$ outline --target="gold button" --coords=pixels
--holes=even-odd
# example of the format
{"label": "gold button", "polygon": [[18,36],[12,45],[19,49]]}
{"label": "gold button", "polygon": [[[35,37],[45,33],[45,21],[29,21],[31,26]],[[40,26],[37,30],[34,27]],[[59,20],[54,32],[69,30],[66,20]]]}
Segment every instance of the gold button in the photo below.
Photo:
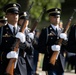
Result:
{"label": "gold button", "polygon": [[59,39],[59,37],[56,38]]}

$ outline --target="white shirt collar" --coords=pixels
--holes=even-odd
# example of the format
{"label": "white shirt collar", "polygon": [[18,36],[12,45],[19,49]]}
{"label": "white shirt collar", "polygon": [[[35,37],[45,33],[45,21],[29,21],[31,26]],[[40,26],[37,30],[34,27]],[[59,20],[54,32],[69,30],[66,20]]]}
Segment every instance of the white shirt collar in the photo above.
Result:
{"label": "white shirt collar", "polygon": [[13,25],[8,23],[8,25],[13,33],[13,27],[15,27],[16,31],[17,29],[17,24],[14,26]]}
{"label": "white shirt collar", "polygon": [[50,25],[52,26],[54,30],[59,29],[59,25],[56,25],[56,26],[52,24]]}

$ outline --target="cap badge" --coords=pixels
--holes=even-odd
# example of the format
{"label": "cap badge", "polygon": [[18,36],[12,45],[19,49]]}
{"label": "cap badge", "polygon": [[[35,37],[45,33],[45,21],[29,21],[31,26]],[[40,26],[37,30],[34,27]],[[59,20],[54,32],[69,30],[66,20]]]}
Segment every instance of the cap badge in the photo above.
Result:
{"label": "cap badge", "polygon": [[24,12],[24,16],[27,16],[26,12]]}
{"label": "cap badge", "polygon": [[55,11],[58,11],[58,9],[55,9]]}
{"label": "cap badge", "polygon": [[13,4],[14,8],[16,5],[17,4]]}

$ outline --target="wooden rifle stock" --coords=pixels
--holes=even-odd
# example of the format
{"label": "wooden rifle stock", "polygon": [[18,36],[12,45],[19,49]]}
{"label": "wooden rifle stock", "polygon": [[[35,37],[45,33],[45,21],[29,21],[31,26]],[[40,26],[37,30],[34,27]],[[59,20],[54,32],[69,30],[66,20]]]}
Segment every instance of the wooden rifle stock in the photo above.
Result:
{"label": "wooden rifle stock", "polygon": [[[65,29],[64,27],[63,33],[67,33],[68,30],[71,24],[72,18],[73,20],[73,15],[74,15],[76,11],[75,9],[72,15],[67,23]],[[59,52],[58,51],[54,51],[50,59],[50,63],[54,65],[55,65],[56,60],[56,56],[57,57]],[[56,41],[56,44],[61,46],[63,39],[61,37],[60,39]]]}
{"label": "wooden rifle stock", "polygon": [[36,20],[33,26],[30,31],[31,32],[33,32],[36,28],[38,24],[38,20],[37,22]]}

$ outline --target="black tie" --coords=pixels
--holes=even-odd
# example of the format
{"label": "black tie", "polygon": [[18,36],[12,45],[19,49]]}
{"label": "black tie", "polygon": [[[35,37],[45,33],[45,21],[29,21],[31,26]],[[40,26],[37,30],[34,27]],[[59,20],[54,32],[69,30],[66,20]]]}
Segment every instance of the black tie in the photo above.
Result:
{"label": "black tie", "polygon": [[13,27],[13,35],[15,35],[15,27]]}
{"label": "black tie", "polygon": [[56,29],[56,34],[58,34],[57,27]]}

